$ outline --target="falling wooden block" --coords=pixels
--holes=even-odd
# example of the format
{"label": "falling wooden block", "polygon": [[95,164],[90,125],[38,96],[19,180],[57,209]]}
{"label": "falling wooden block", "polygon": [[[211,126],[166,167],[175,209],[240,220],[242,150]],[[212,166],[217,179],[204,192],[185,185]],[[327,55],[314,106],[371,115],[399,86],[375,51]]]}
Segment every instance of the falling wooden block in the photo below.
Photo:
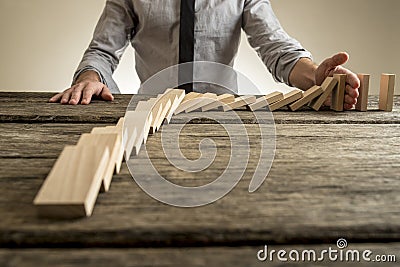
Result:
{"label": "falling wooden block", "polygon": [[135,156],[138,154],[143,143],[146,143],[147,137],[149,133],[150,127],[150,123],[152,120],[152,113],[147,111],[134,110],[136,111],[128,111],[125,116],[125,126],[123,126],[129,130],[127,131],[133,133],[128,136],[125,148],[125,157],[128,161],[132,154]]}
{"label": "falling wooden block", "polygon": [[223,106],[225,104],[227,104],[232,102],[235,100],[235,96],[231,94],[222,94],[224,95],[220,95],[210,103],[202,107],[201,110],[203,112],[211,110],[216,109]]}
{"label": "falling wooden block", "polygon": [[192,101],[197,98],[201,96],[202,94],[194,92],[192,92],[186,95],[181,103],[175,111],[174,114],[176,115],[185,111],[185,109],[192,105]]}
{"label": "falling wooden block", "polygon": [[164,95],[162,95],[157,98],[157,102],[155,106],[153,107],[152,112],[153,114],[157,114],[157,116],[153,118],[153,119],[150,124],[150,133],[154,134],[159,129],[167,114],[171,106],[171,101],[168,96]]}
{"label": "falling wooden block", "polygon": [[344,102],[346,86],[346,81],[347,75],[345,74],[334,74],[334,79],[338,81],[336,88],[333,90],[332,94],[332,98],[331,109],[335,111],[339,111],[339,112],[344,110]]}
{"label": "falling wooden block", "polygon": [[248,96],[243,96],[237,97],[234,101],[223,106],[223,111],[228,111],[246,106],[256,102],[256,98],[255,96],[247,95]]}
{"label": "falling wooden block", "polygon": [[165,119],[166,121],[166,123],[170,123],[171,120],[174,113],[179,106],[182,102],[185,97],[185,90],[175,89],[168,89],[166,92],[170,94],[170,98],[172,102],[171,107],[168,112]]}
{"label": "falling wooden block", "polygon": [[121,143],[119,137],[117,133],[113,133],[109,134],[85,134],[81,135],[77,145],[78,147],[82,146],[83,147],[89,146],[102,147],[106,147],[108,150],[110,155],[109,160],[106,165],[106,169],[104,175],[101,190],[106,192],[109,190],[114,172],[115,168],[115,163],[118,157],[119,152],[121,148]]}
{"label": "falling wooden block", "polygon": [[196,97],[197,103],[196,103],[190,107],[186,108],[185,111],[187,113],[200,109],[205,106],[214,102],[217,100],[217,95],[212,93],[207,93],[197,98]]}
{"label": "falling wooden block", "polygon": [[271,112],[281,108],[294,102],[302,98],[303,96],[303,92],[299,90],[294,90],[290,92],[286,94],[285,94],[283,99],[269,106],[269,108]]}
{"label": "falling wooden block", "polygon": [[38,210],[38,214],[42,216],[62,218],[73,218],[89,216],[91,215],[101,186],[103,177],[109,161],[109,151],[107,147],[99,147],[87,145],[83,146],[66,146],[60,155],[35,198],[34,203]]}
{"label": "falling wooden block", "polygon": [[311,101],[319,96],[323,93],[323,90],[321,86],[317,86],[317,85],[309,89],[304,93],[303,92],[303,97],[290,105],[289,107],[292,111],[296,111]]}
{"label": "falling wooden block", "polygon": [[394,95],[395,87],[395,78],[396,78],[395,74],[382,74],[381,78],[380,87],[379,108],[380,110],[388,112],[391,112],[393,108]]}
{"label": "falling wooden block", "polygon": [[324,92],[322,93],[320,97],[317,98],[310,102],[309,106],[313,109],[317,111],[321,108],[324,103],[329,96],[330,95],[337,84],[337,80],[332,77],[327,77],[324,81],[321,86]]}
{"label": "falling wooden block", "polygon": [[124,149],[126,145],[126,141],[123,137],[125,136],[126,138],[127,134],[128,133],[124,133],[124,117],[120,118],[116,126],[98,127],[92,129],[91,133],[94,134],[110,134],[114,133],[118,134],[118,137],[121,145],[119,151],[118,156],[115,163],[116,164],[116,168],[115,169],[116,173],[120,173],[120,171],[123,159],[124,153]]}
{"label": "falling wooden block", "polygon": [[250,110],[255,111],[277,102],[283,99],[284,97],[283,93],[279,92],[274,92],[272,93],[261,97],[256,100],[256,102],[250,105],[249,106]]}
{"label": "falling wooden block", "polygon": [[368,74],[358,74],[358,77],[360,80],[359,96],[357,102],[355,109],[363,112],[367,111],[368,103],[369,87],[370,79],[370,75]]}

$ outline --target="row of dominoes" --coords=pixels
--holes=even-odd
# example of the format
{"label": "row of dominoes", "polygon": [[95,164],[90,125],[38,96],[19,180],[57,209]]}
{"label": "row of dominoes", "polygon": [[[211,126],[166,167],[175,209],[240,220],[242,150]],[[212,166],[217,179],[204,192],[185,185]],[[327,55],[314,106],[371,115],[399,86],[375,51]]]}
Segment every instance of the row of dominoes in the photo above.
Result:
{"label": "row of dominoes", "polygon": [[[256,98],[255,96],[241,96],[236,98],[230,94],[218,95],[211,93],[202,94],[198,93],[189,93],[175,112],[176,115],[183,112],[190,113],[188,112],[199,111],[219,110],[228,111],[247,106],[250,110],[254,111],[268,107],[270,111],[275,111],[287,105],[291,111],[296,111],[307,105],[318,112],[330,95],[331,97],[331,109],[335,111],[343,111],[345,98],[347,74],[336,74],[332,77],[327,77],[320,86],[314,86],[305,92],[298,90],[294,90],[286,94],[276,92]],[[385,111],[392,111],[395,85],[395,74],[382,74],[380,92],[379,109]],[[359,91],[360,95],[355,109],[359,111],[367,111],[370,75],[364,74],[358,74],[361,84]]]}
{"label": "row of dominoes", "polygon": [[37,208],[39,215],[50,217],[69,218],[82,217],[91,215],[98,195],[100,191],[108,192],[114,172],[119,173],[122,165],[124,149],[122,132],[123,133],[124,118],[121,118],[116,126],[112,126],[93,128],[91,134],[82,134],[76,146],[66,146],[61,153],[34,200],[34,204]]}
{"label": "row of dominoes", "polygon": [[128,160],[132,154],[137,155],[142,144],[147,141],[148,133],[155,133],[161,126],[165,122],[169,123],[173,114],[185,96],[185,90],[169,89],[165,93],[146,101],[140,101],[134,111],[128,111],[125,117],[120,119],[116,126],[112,126],[93,128],[90,134],[82,134],[76,146],[66,146],[58,158],[34,200],[39,215],[49,217],[68,218],[91,216],[99,192],[109,190],[114,172],[119,173],[124,155]]}
{"label": "row of dominoes", "polygon": [[[157,132],[163,123],[169,123],[173,115],[184,112],[218,110],[228,111],[242,107],[246,107],[253,111],[268,107],[272,112],[288,105],[291,110],[295,111],[308,104],[313,110],[319,110],[327,98],[332,94],[332,110],[343,111],[346,75],[334,75],[334,77],[328,77],[321,86],[315,86],[304,92],[297,90],[284,94],[277,92],[257,98],[253,96],[244,96],[236,97],[230,94],[218,95],[210,93],[202,94],[193,92],[186,95],[183,90],[175,89],[169,89],[164,93],[148,100],[139,102],[134,111],[127,111],[126,116],[120,119],[116,126],[93,128],[91,134],[82,134],[76,146],[66,146],[57,160],[37,195],[34,201],[40,215],[51,217],[62,217],[67,218],[91,216],[99,192],[109,190],[114,171],[119,174],[124,154],[127,160],[133,155],[138,155],[142,144],[147,142],[148,135]],[[392,111],[395,80],[395,75],[383,74],[381,81],[381,89],[379,106],[381,110]],[[359,101],[356,110],[367,111],[369,75],[359,75],[361,82]]]}

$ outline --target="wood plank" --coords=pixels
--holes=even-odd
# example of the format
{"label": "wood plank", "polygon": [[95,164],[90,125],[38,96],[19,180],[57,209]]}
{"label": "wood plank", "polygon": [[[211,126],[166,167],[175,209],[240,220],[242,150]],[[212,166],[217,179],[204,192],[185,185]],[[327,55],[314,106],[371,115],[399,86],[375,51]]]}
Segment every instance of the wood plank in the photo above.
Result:
{"label": "wood plank", "polygon": [[302,98],[291,104],[289,107],[292,111],[296,111],[298,110],[314,99],[320,96],[323,92],[324,91],[321,86],[313,86],[313,87],[309,89],[304,93]]}
{"label": "wood plank", "polygon": [[[177,266],[203,267],[222,266],[240,267],[249,266],[315,266],[315,262],[300,261],[297,263],[289,259],[287,255],[288,261],[286,262],[279,261],[275,252],[273,259],[262,262],[257,259],[257,253],[262,250],[264,245],[268,245],[269,251],[273,250],[278,251],[283,250],[288,253],[293,250],[300,252],[300,258],[303,251],[316,251],[318,257],[323,250],[338,248],[335,243],[307,245],[303,244],[297,245],[285,245],[287,246],[269,244],[266,240],[264,244],[250,246],[234,247],[197,247],[181,248],[122,248],[118,249],[106,248],[86,248],[80,249],[76,248],[64,249],[33,248],[29,249],[0,249],[0,266],[17,266],[21,263],[27,267],[68,266],[103,267],[128,265],[132,267],[152,266],[156,267]],[[397,260],[400,247],[400,243],[365,243],[361,244],[355,243],[349,243],[349,248],[343,251],[354,250],[361,252],[369,249],[372,253],[370,259],[375,260],[368,262],[364,261],[360,253],[360,261],[330,261],[327,253],[325,259],[318,262],[319,265],[328,266],[344,267],[351,266],[377,266],[376,256],[388,256],[395,255]],[[390,261],[380,264],[384,266],[397,266],[397,262]]]}
{"label": "wood plank", "polygon": [[296,101],[302,98],[303,96],[303,92],[299,90],[294,90],[284,95],[284,99],[281,100],[269,106],[269,110],[272,111],[278,110],[279,109]]}
{"label": "wood plank", "polygon": [[356,103],[355,109],[359,111],[366,112],[368,108],[368,99],[369,91],[370,75],[368,74],[358,74],[358,77],[360,80],[359,96],[357,100],[357,105]]}
{"label": "wood plank", "polygon": [[383,111],[390,112],[393,110],[393,103],[395,84],[395,77],[397,77],[393,74],[382,74],[381,79],[380,90],[379,105],[379,109]]}
{"label": "wood plank", "polygon": [[[260,145],[257,125],[246,125],[252,151],[248,167],[242,180],[230,194],[214,204],[196,209],[178,209],[161,204],[149,197],[136,186],[126,167],[122,167],[121,174],[114,176],[112,189],[106,194],[99,196],[98,203],[90,220],[70,221],[52,221],[37,218],[31,203],[44,178],[42,169],[36,169],[34,164],[27,164],[25,171],[8,178],[3,175],[0,181],[0,245],[5,246],[55,246],[59,245],[100,246],[158,246],[171,244],[185,246],[192,244],[201,245],[238,245],[259,243],[268,241],[272,244],[331,242],[340,236],[361,242],[388,242],[400,239],[399,215],[394,212],[400,204],[399,193],[400,183],[397,145],[400,139],[400,125],[347,125],[347,131],[343,133],[343,125],[313,125],[310,132],[310,125],[282,125],[277,126],[277,149],[274,163],[265,184],[254,194],[248,194],[248,185],[256,166],[257,149]],[[168,179],[187,186],[205,183],[225,169],[223,164],[229,157],[230,141],[221,125],[186,125],[181,137],[183,154],[193,158],[198,152],[198,140],[212,136],[221,150],[214,166],[200,174],[181,172],[166,162],[160,150],[160,132],[148,139],[149,154],[159,171]],[[161,131],[176,132],[178,125],[170,124]],[[147,174],[147,170],[143,167],[138,173]],[[240,151],[235,154],[241,158],[244,153]],[[303,153],[293,153],[294,148]],[[37,179],[31,179],[35,171]],[[50,169],[49,162],[44,163]],[[40,146],[39,138],[36,145]]]}
{"label": "wood plank", "polygon": [[272,93],[261,97],[257,99],[255,103],[249,105],[249,107],[251,111],[255,111],[268,106],[269,105],[277,102],[284,99],[284,97],[283,93],[279,92],[274,92]]}
{"label": "wood plank", "polygon": [[[24,100],[25,102],[18,101],[10,102],[10,98],[2,102],[0,106],[0,116],[1,128],[5,123],[20,122],[29,124],[34,123],[42,124],[45,128],[45,123],[65,123],[69,122],[80,125],[93,123],[115,125],[121,117],[125,115],[128,103],[130,99],[131,95],[116,95],[120,102],[111,103],[96,100],[91,109],[83,106],[77,106],[73,107],[62,105],[45,103],[49,99],[41,95],[48,96],[52,94],[44,93],[29,93],[25,95],[33,97]],[[356,114],[352,112],[340,113],[335,114],[325,109],[318,114],[311,112],[292,113],[280,112],[273,115],[277,124],[285,123],[304,123],[308,124],[313,123],[332,123],[336,124],[351,123],[384,124],[400,122],[400,96],[395,96],[393,112],[387,114],[378,112],[379,96],[370,96],[368,106],[369,113]],[[245,124],[254,124],[255,120],[254,116],[251,112],[241,111],[236,112]],[[127,109],[134,110],[138,102],[151,98],[153,96],[140,95],[136,95],[132,101],[132,105]],[[171,123],[181,123],[189,114],[179,114],[178,116],[174,116]],[[225,123],[230,123],[234,122],[231,116],[222,114],[215,114]],[[207,124],[214,123],[210,119],[204,118],[199,118],[189,123],[203,123]],[[11,95],[16,96],[11,100],[22,98],[25,94],[18,93],[10,93],[7,96]],[[10,136],[9,138],[17,139],[19,136]],[[2,101],[1,94],[0,92],[0,101]]]}
{"label": "wood plank", "polygon": [[331,108],[332,110],[340,112],[344,110],[344,102],[346,87],[346,83],[347,75],[345,74],[335,74],[334,73],[333,78],[338,81],[336,86],[332,92],[332,99]]}
{"label": "wood plank", "polygon": [[225,112],[229,111],[243,107],[247,106],[255,102],[256,102],[256,97],[251,95],[246,95],[248,96],[240,96],[236,98],[235,99],[234,101],[223,106],[223,111]]}
{"label": "wood plank", "polygon": [[187,113],[192,112],[198,110],[199,112],[201,108],[208,105],[209,104],[214,103],[217,99],[217,95],[213,93],[207,93],[205,94],[199,98],[199,102],[192,106],[185,109],[186,114]]}
{"label": "wood plank", "polygon": [[122,147],[121,141],[117,133],[111,133],[109,134],[83,134],[79,140],[76,146],[81,146],[84,150],[87,146],[92,147],[102,148],[106,147],[109,152],[109,159],[106,165],[104,173],[102,178],[102,182],[101,191],[105,192],[109,191],[109,190],[114,172],[117,159]]}
{"label": "wood plank", "polygon": [[322,87],[324,91],[322,95],[319,98],[312,100],[309,106],[316,111],[319,111],[325,102],[331,94],[338,82],[337,80],[332,77],[327,77],[324,81],[321,86]]}
{"label": "wood plank", "polygon": [[213,110],[223,106],[223,104],[227,104],[233,102],[235,98],[235,96],[231,94],[223,94],[217,96],[217,100],[213,102],[208,104],[201,108],[202,112]]}
{"label": "wood plank", "polygon": [[73,218],[87,216],[91,215],[98,195],[109,157],[109,151],[107,147],[97,147],[90,145],[83,145],[79,146],[69,146],[65,147],[34,200],[34,204],[40,216],[64,218]]}

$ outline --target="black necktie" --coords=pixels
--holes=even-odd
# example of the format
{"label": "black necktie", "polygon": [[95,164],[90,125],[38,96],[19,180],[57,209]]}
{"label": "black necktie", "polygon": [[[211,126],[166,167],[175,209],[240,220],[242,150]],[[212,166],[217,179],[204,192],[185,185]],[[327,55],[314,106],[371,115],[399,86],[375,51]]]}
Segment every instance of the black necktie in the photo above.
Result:
{"label": "black necktie", "polygon": [[[179,64],[183,63],[194,62],[194,36],[195,14],[195,0],[181,0],[180,20],[179,55]],[[180,85],[180,88],[185,89],[186,93],[193,92],[193,83],[187,83],[181,84],[185,81],[193,81],[193,64],[186,64],[185,68],[179,68],[179,76],[178,80]]]}

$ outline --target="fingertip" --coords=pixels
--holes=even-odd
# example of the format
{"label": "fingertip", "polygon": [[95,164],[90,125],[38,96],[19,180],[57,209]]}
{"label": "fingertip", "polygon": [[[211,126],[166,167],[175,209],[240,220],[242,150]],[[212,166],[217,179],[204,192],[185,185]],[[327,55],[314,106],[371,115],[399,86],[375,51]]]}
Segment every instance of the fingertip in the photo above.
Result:
{"label": "fingertip", "polygon": [[82,105],[87,105],[91,102],[89,102],[88,99],[83,99],[81,102]]}

